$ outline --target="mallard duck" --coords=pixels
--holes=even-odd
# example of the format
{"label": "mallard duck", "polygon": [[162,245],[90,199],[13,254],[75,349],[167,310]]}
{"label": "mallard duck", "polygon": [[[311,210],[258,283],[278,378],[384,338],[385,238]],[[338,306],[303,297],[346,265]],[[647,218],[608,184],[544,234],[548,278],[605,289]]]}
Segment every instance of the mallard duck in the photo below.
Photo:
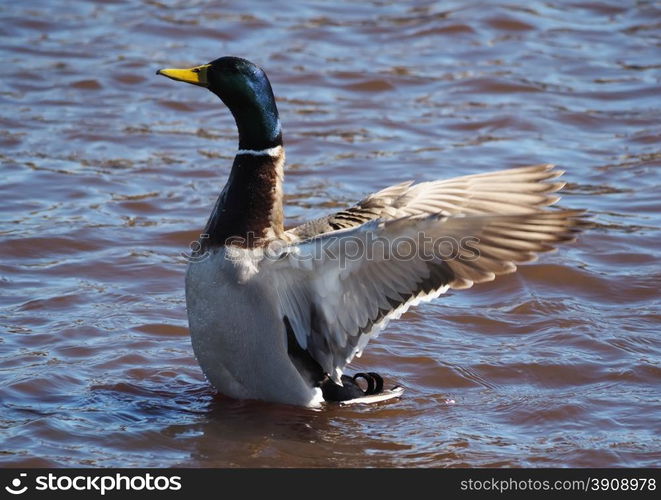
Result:
{"label": "mallard duck", "polygon": [[185,287],[187,308],[193,350],[207,379],[220,393],[230,397],[316,407],[325,402],[371,402],[401,396],[401,387],[384,390],[382,377],[375,373],[344,374],[346,367],[388,323],[414,305],[437,297],[449,289],[464,289],[516,270],[516,264],[532,261],[538,253],[552,250],[555,244],[574,240],[582,212],[547,208],[560,198],[553,194],[565,184],[553,180],[563,173],[550,165],[537,165],[416,184],[409,181],[385,188],[346,209],[287,230],[284,226],[282,185],[285,159],[279,116],[272,88],[264,71],[244,58],[222,57],[206,64],[186,69],[160,69],[157,74],[205,88],[217,95],[233,114],[238,130],[238,147],[229,178],[217,200],[187,268]]}

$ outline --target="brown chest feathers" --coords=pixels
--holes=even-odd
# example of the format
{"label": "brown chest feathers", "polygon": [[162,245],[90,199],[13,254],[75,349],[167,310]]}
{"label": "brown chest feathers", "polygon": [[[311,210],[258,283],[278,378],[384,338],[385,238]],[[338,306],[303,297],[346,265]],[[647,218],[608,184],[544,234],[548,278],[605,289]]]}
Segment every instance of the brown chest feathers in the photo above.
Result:
{"label": "brown chest feathers", "polygon": [[201,240],[202,246],[208,248],[230,245],[245,248],[253,248],[266,245],[269,241],[281,236],[284,230],[283,223],[282,190],[284,159],[284,151],[281,145],[267,150],[251,152],[239,152],[236,157],[227,183],[219,197],[208,222]]}

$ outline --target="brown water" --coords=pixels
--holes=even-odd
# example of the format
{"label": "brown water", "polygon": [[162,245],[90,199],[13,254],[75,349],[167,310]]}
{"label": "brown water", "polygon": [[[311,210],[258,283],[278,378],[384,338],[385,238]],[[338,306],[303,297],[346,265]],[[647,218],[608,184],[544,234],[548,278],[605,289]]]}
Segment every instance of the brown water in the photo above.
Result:
{"label": "brown water", "polygon": [[[659,303],[661,117],[661,10],[653,2],[637,1],[513,2],[278,2],[214,2],[171,0],[68,2],[28,0],[1,3],[0,153],[2,158],[0,268],[0,466],[658,466],[661,457]],[[158,67],[203,63],[223,55],[241,55],[265,67],[278,97],[288,154],[286,211],[290,224],[324,214],[385,186],[408,179],[424,180],[550,161],[567,170],[563,206],[590,209],[596,223],[578,242],[493,283],[446,295],[407,314],[374,342],[352,368],[376,370],[408,388],[402,401],[380,406],[315,410],[223,399],[206,384],[189,346],[183,292],[184,254],[198,234],[227,175],[236,146],[235,127],[228,112],[212,94],[153,75]]]}

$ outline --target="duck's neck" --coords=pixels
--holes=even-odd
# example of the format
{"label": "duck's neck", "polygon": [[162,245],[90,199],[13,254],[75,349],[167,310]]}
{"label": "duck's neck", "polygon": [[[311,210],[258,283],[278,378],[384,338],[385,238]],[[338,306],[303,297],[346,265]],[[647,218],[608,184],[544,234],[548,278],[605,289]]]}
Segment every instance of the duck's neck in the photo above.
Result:
{"label": "duck's neck", "polygon": [[230,245],[246,248],[253,248],[265,245],[268,241],[281,236],[283,232],[282,185],[284,175],[285,151],[282,145],[282,136],[275,101],[272,105],[238,113],[232,109],[239,132],[239,148],[226,185],[219,197],[207,224],[202,245],[206,247],[218,247]]}
{"label": "duck's neck", "polygon": [[263,74],[263,80],[259,80],[259,85],[250,92],[245,94],[225,94],[221,92],[217,92],[218,97],[227,105],[235,119],[239,135],[239,150],[247,150],[260,151],[282,145],[282,138],[280,121],[274,95],[269,82]]}
{"label": "duck's neck", "polygon": [[257,102],[257,105],[252,106],[247,106],[239,110],[231,109],[235,119],[239,134],[239,150],[261,151],[279,146],[282,146],[282,138],[281,127],[278,112],[274,101],[269,99],[265,103]]}

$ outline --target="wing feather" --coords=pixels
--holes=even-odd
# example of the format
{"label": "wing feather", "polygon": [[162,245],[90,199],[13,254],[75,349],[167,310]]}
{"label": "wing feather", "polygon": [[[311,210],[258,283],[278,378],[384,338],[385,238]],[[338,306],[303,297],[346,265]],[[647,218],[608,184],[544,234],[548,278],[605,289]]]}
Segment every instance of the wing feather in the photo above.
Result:
{"label": "wing feather", "polygon": [[[282,255],[261,262],[260,273],[267,273],[278,288],[280,313],[289,319],[299,345],[308,351],[326,373],[339,383],[343,369],[391,319],[398,317],[411,306],[437,297],[449,288],[457,289],[470,288],[473,284],[493,280],[498,275],[515,272],[517,263],[533,261],[538,253],[553,250],[556,244],[574,239],[581,220],[581,211],[536,208],[508,214],[425,213],[392,219],[376,219],[352,228],[333,231],[302,241],[295,242],[281,249]],[[388,250],[357,258],[347,253],[347,241],[362,242],[361,249],[378,240],[386,243]],[[524,177],[528,183],[531,177],[548,178],[548,170],[536,169],[522,171],[516,169],[507,175]],[[459,243],[451,253],[437,253],[435,241],[469,242],[470,246]],[[396,255],[396,243],[407,238],[413,251],[405,258]],[[390,188],[395,195],[410,187],[409,183]],[[432,207],[420,202],[418,206]]]}
{"label": "wing feather", "polygon": [[355,205],[337,213],[308,222],[285,232],[285,239],[292,242],[301,241],[338,230],[354,228],[373,220],[392,220],[404,217],[436,214],[453,215],[461,214],[472,215],[499,213],[503,214],[532,213],[541,208],[557,202],[559,197],[552,194],[564,186],[564,182],[548,182],[561,175],[563,171],[554,169],[553,165],[543,164],[488,173],[475,174],[451,179],[414,184],[410,181],[388,187],[367,197]]}

